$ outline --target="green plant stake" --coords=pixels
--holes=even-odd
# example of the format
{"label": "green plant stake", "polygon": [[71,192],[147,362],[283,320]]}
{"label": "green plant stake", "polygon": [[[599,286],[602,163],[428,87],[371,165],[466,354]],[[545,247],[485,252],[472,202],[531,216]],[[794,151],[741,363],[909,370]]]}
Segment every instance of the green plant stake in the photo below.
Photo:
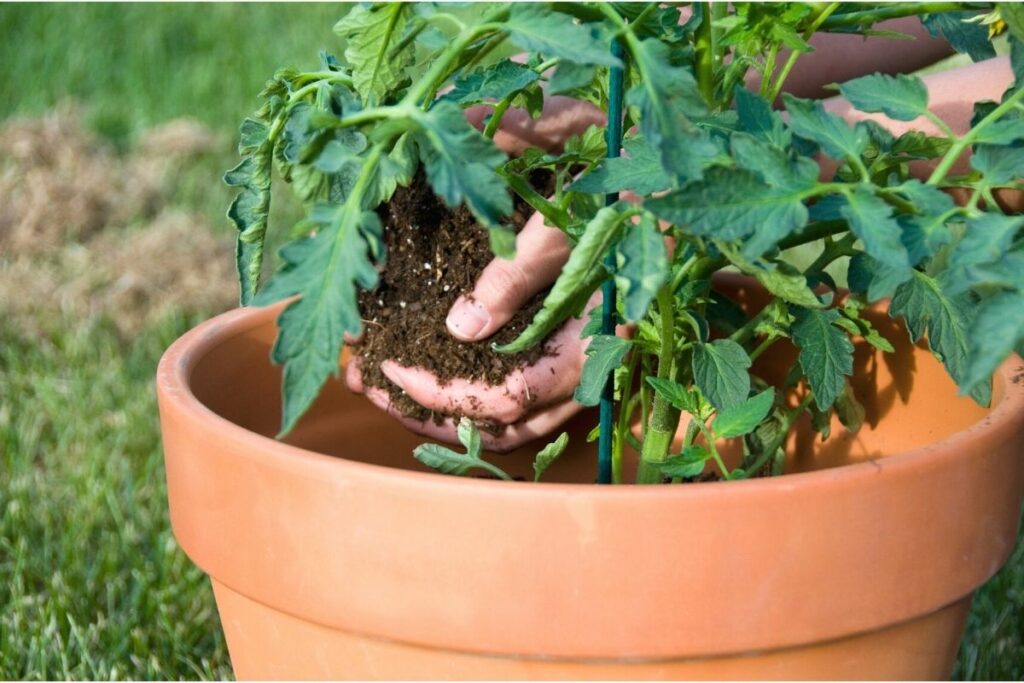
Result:
{"label": "green plant stake", "polygon": [[[614,426],[613,418],[614,404],[614,368],[608,374],[600,400],[599,413],[598,484],[612,484],[612,450]],[[619,158],[622,138],[623,68],[613,66],[609,71],[609,97],[608,120],[606,131],[607,158]],[[614,278],[610,278],[603,283],[602,325],[601,333],[611,335],[615,335],[617,291]],[[612,44],[612,54],[619,59],[624,59],[621,43],[615,39]],[[615,251],[611,248],[605,258],[605,265],[611,271],[615,266]],[[610,206],[618,200],[618,193],[607,193],[605,203]]]}

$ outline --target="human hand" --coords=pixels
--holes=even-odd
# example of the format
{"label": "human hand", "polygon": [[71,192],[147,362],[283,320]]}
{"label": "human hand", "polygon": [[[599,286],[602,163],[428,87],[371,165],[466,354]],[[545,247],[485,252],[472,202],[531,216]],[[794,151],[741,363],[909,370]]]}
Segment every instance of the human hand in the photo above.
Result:
{"label": "human hand", "polygon": [[[385,376],[415,401],[429,410],[449,415],[463,415],[494,426],[496,433],[481,432],[484,445],[491,450],[508,451],[554,430],[582,407],[571,399],[584,362],[585,342],[579,338],[584,321],[572,318],[546,342],[549,354],[510,373],[500,385],[462,379],[441,382],[434,374],[422,368],[408,367],[386,360],[380,367]],[[533,214],[517,236],[515,257],[511,260],[495,258],[481,273],[471,294],[458,298],[445,321],[450,334],[462,342],[484,341],[504,326],[529,299],[556,280],[571,250],[563,231],[545,225],[541,214]],[[505,151],[516,154],[531,146],[557,151],[569,136],[584,132],[590,125],[604,125],[604,114],[591,104],[558,96],[546,99],[543,115],[536,120],[521,110],[507,110],[494,141]],[[441,440],[455,442],[457,419],[445,418],[439,425],[432,420],[418,421],[403,415],[393,405],[388,391],[363,384],[358,355],[346,367],[346,382],[353,391],[361,392],[412,431]],[[471,107],[466,113],[469,122],[482,128],[489,106]],[[595,296],[590,305],[600,304],[600,298]]]}

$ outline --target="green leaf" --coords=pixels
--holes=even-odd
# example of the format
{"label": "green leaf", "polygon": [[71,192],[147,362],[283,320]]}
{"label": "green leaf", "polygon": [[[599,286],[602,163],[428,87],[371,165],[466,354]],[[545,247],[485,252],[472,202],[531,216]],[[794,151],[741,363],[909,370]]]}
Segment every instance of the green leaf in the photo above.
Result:
{"label": "green leaf", "polygon": [[637,321],[644,317],[651,302],[667,279],[670,271],[664,238],[658,227],[657,223],[650,215],[645,213],[638,224],[627,226],[622,239],[616,248],[616,283],[623,296],[625,318],[629,321]]}
{"label": "green leaf", "polygon": [[980,130],[975,137],[974,144],[999,145],[1008,145],[1024,138],[1024,119],[1015,119],[1011,120],[1001,120],[990,124]]}
{"label": "green leaf", "polygon": [[[941,289],[939,283],[927,274],[915,271],[912,278],[898,287],[891,301],[890,316],[904,316],[912,341],[917,341],[927,334],[929,347],[944,365],[958,386],[964,387],[967,379],[967,350],[969,345],[972,304],[969,294],[949,296]],[[990,385],[986,383],[969,389],[970,394],[979,404],[987,405],[990,397]]]}
{"label": "green leaf", "polygon": [[642,76],[640,84],[631,89],[627,96],[628,103],[640,109],[640,132],[652,147],[660,149],[663,168],[671,175],[682,180],[700,178],[705,163],[719,155],[719,147],[704,130],[697,128],[691,118],[708,116],[706,105],[699,91],[695,77],[689,70],[671,65],[668,46],[657,40],[648,39],[639,43],[632,56]]}
{"label": "green leaf", "polygon": [[731,340],[721,339],[706,343],[695,344],[692,359],[692,369],[697,386],[712,405],[719,411],[725,410],[745,400],[750,392],[750,376],[747,370],[751,365],[751,360],[742,346]]}
{"label": "green leaf", "polygon": [[785,126],[780,115],[772,109],[767,100],[741,86],[737,85],[734,91],[736,106],[741,130],[768,144],[780,149],[787,149],[791,143],[791,134]]}
{"label": "green leaf", "polygon": [[468,105],[491,100],[500,100],[524,89],[539,80],[540,76],[535,70],[507,59],[504,59],[488,67],[478,69],[455,80],[453,89],[442,98],[463,105]]}
{"label": "green leaf", "polygon": [[839,212],[850,224],[851,229],[864,243],[865,251],[877,261],[894,269],[906,271],[908,278],[910,268],[909,255],[901,240],[901,230],[899,224],[892,217],[892,208],[884,201],[865,189],[858,188],[844,195],[845,205],[840,207]]}
{"label": "green leaf", "polygon": [[563,454],[567,447],[569,441],[569,437],[567,433],[563,432],[557,439],[544,447],[537,455],[533,464],[533,468],[535,473],[534,481],[538,482],[545,471]]}
{"label": "green leaf", "polygon": [[839,86],[841,94],[858,110],[870,113],[883,113],[891,119],[903,121],[912,121],[926,112],[928,108],[928,91],[923,81],[917,76],[902,74],[892,76],[878,73],[847,81]]}
{"label": "green leaf", "polygon": [[732,264],[746,274],[754,277],[772,294],[786,302],[810,308],[819,308],[823,305],[809,287],[805,276],[791,265],[784,262],[776,263],[770,268],[746,259],[735,249],[727,245],[719,244],[723,252]]}
{"label": "green leaf", "polygon": [[732,150],[737,165],[741,168],[757,173],[766,184],[786,191],[801,192],[812,188],[817,182],[819,167],[813,160],[803,157],[792,158],[787,152],[745,133],[735,133],[731,139]]}
{"label": "green leaf", "polygon": [[631,341],[611,335],[602,334],[593,336],[586,350],[586,358],[581,375],[580,384],[575,391],[574,400],[585,406],[597,405],[610,372],[620,366],[631,345]]}
{"label": "green leaf", "polygon": [[964,234],[954,247],[950,259],[949,271],[996,261],[1005,253],[1009,251],[1024,223],[1024,216],[1007,216],[995,213],[986,213],[967,220]]}
{"label": "green leaf", "polygon": [[468,123],[460,108],[451,102],[440,101],[426,113],[419,114],[415,120],[421,127],[412,135],[433,190],[452,208],[463,202],[482,224],[490,228],[499,227],[502,217],[512,213],[512,202],[508,190],[495,170],[508,159],[494,144]]}
{"label": "green leaf", "polygon": [[236,243],[236,268],[239,279],[241,305],[248,305],[257,291],[260,279],[271,198],[271,175],[273,163],[273,144],[267,138],[268,130],[266,126],[252,119],[247,119],[242,123],[239,150],[244,154],[249,154],[237,166],[226,173],[223,180],[228,186],[242,188],[229,207],[227,215],[238,231]]}
{"label": "green leaf", "polygon": [[379,104],[385,101],[387,95],[408,80],[407,69],[415,61],[415,46],[411,42],[396,52],[390,48],[404,32],[408,24],[413,7],[407,3],[380,3],[369,5],[356,5],[334,27],[334,33],[349,40],[344,53],[345,58],[352,71],[353,83],[364,104]]}
{"label": "green leaf", "polygon": [[499,468],[485,461],[480,457],[481,449],[481,442],[479,432],[473,422],[464,416],[460,421],[457,430],[459,440],[467,448],[467,453],[463,454],[437,444],[423,444],[415,448],[413,452],[415,458],[424,464],[442,473],[463,476],[473,469],[483,469],[488,471],[503,480],[513,480],[510,476]]}
{"label": "green leaf", "polygon": [[744,252],[750,257],[758,256],[776,243],[805,224],[808,218],[808,212],[802,201],[803,194],[772,187],[764,183],[754,174],[745,170],[714,167],[705,172],[703,179],[689,183],[680,189],[646,202],[644,206],[659,217],[678,225],[690,234],[711,236],[717,239],[732,240],[754,236],[744,247]]}
{"label": "green leaf", "polygon": [[379,254],[382,227],[376,213],[362,210],[348,203],[343,206],[318,205],[310,216],[321,228],[314,237],[300,239],[285,246],[280,253],[285,264],[254,298],[253,305],[265,306],[295,295],[301,297],[288,305],[278,318],[279,333],[272,352],[274,362],[285,366],[283,388],[284,398],[282,436],[288,433],[316,398],[327,379],[339,373],[339,359],[344,333],[356,337],[362,332],[362,322],[357,306],[357,287],[367,290],[377,286],[378,274],[370,258],[371,251]]}
{"label": "green leaf", "polygon": [[851,258],[848,271],[848,284],[851,290],[860,293],[865,293],[869,302],[873,302],[881,299],[890,297],[898,286],[909,279],[909,272],[903,268],[894,268],[878,262],[866,253],[861,252],[856,254]]}
{"label": "green leaf", "polygon": [[961,386],[961,393],[966,393],[978,387],[986,386],[999,365],[1024,341],[1024,291],[1004,291],[993,296],[983,302],[973,322],[968,351],[967,366]]}
{"label": "green leaf", "polygon": [[1024,41],[1024,6],[1018,3],[1002,2],[998,5],[1001,18],[1006,22],[1011,35],[1018,41]]}
{"label": "green leaf", "polygon": [[505,345],[495,347],[496,351],[503,353],[515,353],[531,347],[542,340],[570,316],[579,312],[593,293],[610,275],[603,264],[604,257],[621,233],[626,215],[617,204],[600,210],[593,220],[587,225],[579,242],[572,251],[559,277],[548,294],[541,309],[527,328],[513,341]]}
{"label": "green leaf", "polygon": [[844,427],[850,432],[858,432],[863,423],[866,415],[865,409],[856,397],[849,381],[847,381],[843,390],[837,398],[835,405],[835,411]]}
{"label": "green leaf", "polygon": [[658,377],[648,376],[646,380],[656,393],[676,408],[693,415],[698,419],[706,419],[710,414],[711,408],[696,391],[687,388],[676,382]]}
{"label": "green leaf", "polygon": [[996,57],[995,51],[989,40],[986,27],[966,21],[975,17],[978,13],[969,11],[941,12],[924,15],[921,20],[923,24],[933,37],[939,37],[940,32],[957,52],[968,54],[973,61],[977,62]]}
{"label": "green leaf", "polygon": [[657,467],[662,474],[669,477],[685,479],[701,475],[705,468],[706,462],[711,456],[710,452],[700,445],[692,444],[683,449],[682,453],[669,458],[663,462],[658,463]]}
{"label": "green leaf", "polygon": [[716,438],[731,438],[745,435],[751,432],[766,418],[774,403],[775,392],[774,388],[769,388],[742,402],[720,412],[712,424],[712,430]]}
{"label": "green leaf", "polygon": [[598,67],[591,65],[584,65],[571,62],[562,62],[557,67],[548,84],[548,91],[549,95],[566,94],[588,87],[592,84],[598,73]]}
{"label": "green leaf", "polygon": [[834,325],[840,315],[836,309],[816,310],[794,307],[792,311],[795,321],[791,329],[794,342],[799,349],[799,364],[814,394],[814,400],[820,409],[827,410],[841,393],[845,384],[845,376],[852,374],[854,345],[845,332]]}
{"label": "green leaf", "polygon": [[790,115],[789,126],[791,130],[801,137],[818,143],[829,157],[840,160],[850,157],[860,157],[867,147],[869,140],[867,128],[859,124],[852,127],[839,116],[825,111],[822,104],[816,101],[797,98],[785,93],[783,97],[786,108]]}
{"label": "green leaf", "polygon": [[566,61],[581,64],[613,66],[620,66],[622,62],[611,54],[609,38],[601,33],[599,24],[578,24],[569,16],[535,4],[517,4],[512,7],[510,18],[502,25],[508,31],[512,42],[523,49],[541,53],[547,57],[559,57]]}
{"label": "green leaf", "polygon": [[1024,174],[1024,147],[1012,147],[988,145],[977,145],[970,161],[972,167],[984,174],[984,182],[990,186],[1000,186],[1007,185]]}
{"label": "green leaf", "polygon": [[631,191],[642,196],[673,186],[673,181],[665,172],[661,164],[659,151],[649,145],[640,137],[625,140],[624,147],[628,156],[605,159],[598,166],[568,187],[569,191],[591,193],[614,193],[624,191]]}

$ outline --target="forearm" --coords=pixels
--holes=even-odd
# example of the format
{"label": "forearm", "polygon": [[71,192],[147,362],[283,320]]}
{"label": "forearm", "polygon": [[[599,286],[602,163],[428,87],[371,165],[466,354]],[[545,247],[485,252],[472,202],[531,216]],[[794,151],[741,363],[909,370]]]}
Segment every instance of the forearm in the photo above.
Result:
{"label": "forearm", "polygon": [[[804,98],[822,98],[832,93],[824,87],[833,83],[839,83],[870,73],[907,73],[925,67],[953,53],[946,40],[932,38],[916,16],[882,22],[875,27],[880,30],[894,31],[912,36],[914,40],[900,40],[883,37],[828,33],[817,34],[809,40],[815,51],[800,56],[785,82],[784,91]],[[754,89],[760,88],[760,74],[753,72],[747,84]],[[788,49],[777,60],[778,65],[784,63],[788,55]]]}
{"label": "forearm", "polygon": [[[940,118],[959,136],[969,130],[975,102],[983,100],[998,101],[1013,79],[1009,58],[1005,56],[922,77],[929,90],[929,109]],[[833,97],[824,102],[825,108],[851,122],[873,120],[884,126],[896,136],[912,130],[938,136],[945,135],[932,121],[924,117],[909,121],[895,121],[881,114],[867,114],[857,111],[842,97]],[[1003,190],[995,195],[1006,210],[1024,211],[1024,193]],[[911,163],[911,173],[922,179],[928,178],[937,161]],[[965,174],[969,169],[969,149],[957,162],[951,170],[952,175]],[[823,175],[834,173],[836,164],[823,160]]]}

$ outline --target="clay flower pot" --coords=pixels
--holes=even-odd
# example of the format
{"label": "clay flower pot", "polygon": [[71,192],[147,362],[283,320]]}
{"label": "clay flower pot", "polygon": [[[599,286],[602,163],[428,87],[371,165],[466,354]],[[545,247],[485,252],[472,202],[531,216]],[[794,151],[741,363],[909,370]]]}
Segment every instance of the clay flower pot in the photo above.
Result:
{"label": "clay flower pot", "polygon": [[[585,415],[570,426],[576,450],[562,457],[542,484],[449,477],[422,471],[410,452],[422,440],[334,381],[286,443],[272,439],[279,423],[280,374],[268,361],[277,309],[243,309],[224,314],[188,332],[167,351],[159,366],[158,389],[173,530],[183,549],[211,577],[235,672],[240,678],[473,679],[718,679],[943,678],[950,673],[973,592],[1004,564],[1015,542],[1024,482],[1024,362],[1014,357],[998,371],[989,410],[960,397],[938,362],[891,323],[885,333],[900,347],[888,358],[857,349],[858,393],[867,405],[867,422],[857,435],[836,435],[823,445],[806,429],[794,435],[787,475],[775,478],[681,486],[596,487],[591,449],[583,435],[594,419]],[[512,474],[528,475],[534,448],[494,459]]]}

